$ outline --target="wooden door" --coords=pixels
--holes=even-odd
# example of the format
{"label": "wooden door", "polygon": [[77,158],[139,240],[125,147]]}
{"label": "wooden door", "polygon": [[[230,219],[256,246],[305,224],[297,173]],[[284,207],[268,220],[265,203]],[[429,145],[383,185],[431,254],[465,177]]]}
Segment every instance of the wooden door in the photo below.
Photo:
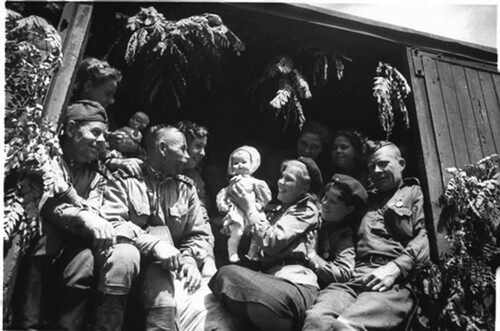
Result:
{"label": "wooden door", "polygon": [[407,54],[415,107],[413,118],[418,127],[418,139],[421,149],[421,177],[425,179],[424,188],[429,209],[427,215],[432,215],[431,230],[435,230],[435,239],[439,253],[447,248],[443,231],[439,222],[440,208],[438,202],[450,178],[447,168],[454,167],[462,167],[467,164],[474,163],[487,156],[500,152],[500,75],[495,66],[477,61],[462,60],[439,54],[434,54],[407,47]]}

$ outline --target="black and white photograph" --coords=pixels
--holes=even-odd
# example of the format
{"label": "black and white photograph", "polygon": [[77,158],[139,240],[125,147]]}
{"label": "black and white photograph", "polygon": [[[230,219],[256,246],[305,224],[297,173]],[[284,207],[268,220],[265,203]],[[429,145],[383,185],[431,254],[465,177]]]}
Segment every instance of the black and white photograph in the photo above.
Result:
{"label": "black and white photograph", "polygon": [[500,275],[500,63],[498,59],[498,6],[495,2],[339,1],[298,2],[184,1],[4,1],[3,5],[3,165],[3,257],[2,330],[147,331],[497,331],[496,316],[500,306],[496,293],[496,274]]}

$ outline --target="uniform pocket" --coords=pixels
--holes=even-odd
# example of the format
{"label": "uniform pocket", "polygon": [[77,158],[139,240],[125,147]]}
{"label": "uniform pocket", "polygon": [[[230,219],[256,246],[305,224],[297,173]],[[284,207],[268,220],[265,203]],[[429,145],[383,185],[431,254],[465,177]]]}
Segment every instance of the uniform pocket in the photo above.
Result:
{"label": "uniform pocket", "polygon": [[397,240],[401,242],[406,243],[412,239],[413,237],[412,211],[410,206],[405,205],[402,201],[398,201],[393,204],[389,205],[384,214],[384,218],[386,225],[388,229],[394,236]]}

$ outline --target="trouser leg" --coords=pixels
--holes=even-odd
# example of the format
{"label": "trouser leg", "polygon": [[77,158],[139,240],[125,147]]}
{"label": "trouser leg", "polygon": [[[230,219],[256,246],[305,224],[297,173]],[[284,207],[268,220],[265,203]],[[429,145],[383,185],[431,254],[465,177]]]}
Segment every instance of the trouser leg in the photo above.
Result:
{"label": "trouser leg", "polygon": [[142,300],[146,315],[146,331],[161,330],[172,331],[176,330],[176,309],[174,297],[174,291],[173,276],[171,272],[162,268],[160,262],[153,262],[147,266],[142,279]]}
{"label": "trouser leg", "polygon": [[356,300],[356,292],[344,285],[333,284],[321,291],[313,306],[306,311],[306,316],[302,330],[314,331],[327,330],[333,330],[333,326],[338,316],[350,306]]}
{"label": "trouser leg", "polygon": [[57,260],[55,264],[55,269],[60,277],[58,290],[59,294],[58,306],[56,320],[58,329],[67,330],[81,330],[86,313],[87,304],[94,281],[94,257],[92,252],[89,248],[75,247],[68,247]]}
{"label": "trouser leg", "polygon": [[138,249],[129,244],[117,244],[112,251],[109,256],[98,256],[97,259],[99,276],[98,279],[98,290],[96,308],[93,319],[93,329],[98,330],[122,330],[125,309],[128,296],[133,280],[138,276],[140,268],[140,255]]}
{"label": "trouser leg", "polygon": [[413,301],[410,290],[397,284],[391,290],[383,292],[375,292],[369,291],[360,293],[355,302],[342,313],[337,320],[339,326],[334,330],[399,330],[401,326],[404,322],[413,305]]}

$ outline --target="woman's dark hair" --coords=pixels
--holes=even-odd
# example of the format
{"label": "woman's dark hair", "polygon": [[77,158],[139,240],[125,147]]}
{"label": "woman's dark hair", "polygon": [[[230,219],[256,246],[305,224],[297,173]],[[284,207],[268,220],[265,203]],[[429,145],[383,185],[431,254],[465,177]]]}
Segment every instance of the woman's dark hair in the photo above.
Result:
{"label": "woman's dark hair", "polygon": [[323,151],[325,151],[331,146],[332,140],[332,132],[330,128],[326,125],[320,122],[314,121],[307,121],[304,125],[299,136],[299,137],[307,133],[315,134],[319,136],[323,147]]}
{"label": "woman's dark hair", "polygon": [[362,134],[358,131],[354,129],[342,129],[334,132],[332,141],[339,137],[343,137],[347,139],[351,144],[356,151],[356,154],[358,169],[363,169],[366,167],[367,151],[367,143],[368,139]]}
{"label": "woman's dark hair", "polygon": [[108,62],[91,57],[88,57],[81,61],[77,71],[76,78],[73,95],[76,97],[82,93],[83,87],[86,82],[90,80],[93,86],[98,86],[103,83],[110,79],[114,79],[118,82],[121,82],[122,76],[119,70],[110,66]]}
{"label": "woman's dark hair", "polygon": [[184,134],[188,145],[196,138],[203,138],[207,136],[208,136],[208,129],[205,127],[196,123],[187,120],[183,120],[176,123],[175,126],[177,128]]}

